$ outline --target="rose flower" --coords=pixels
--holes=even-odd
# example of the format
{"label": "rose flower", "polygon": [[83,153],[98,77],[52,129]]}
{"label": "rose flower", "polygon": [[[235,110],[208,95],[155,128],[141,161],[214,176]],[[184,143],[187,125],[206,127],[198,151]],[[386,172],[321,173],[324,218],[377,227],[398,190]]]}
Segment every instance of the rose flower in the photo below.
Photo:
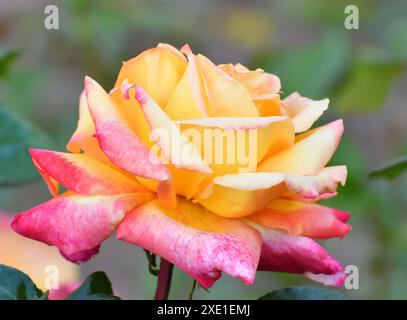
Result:
{"label": "rose flower", "polygon": [[[69,153],[30,149],[34,164],[48,185],[53,198],[49,201],[18,215],[11,226],[19,234],[58,247],[64,258],[77,263],[86,261],[99,251],[101,243],[116,231],[117,238],[148,250],[171,262],[195,279],[204,287],[211,287],[223,272],[252,285],[257,270],[297,273],[327,285],[342,285],[345,279],[344,268],[314,240],[345,236],[352,229],[346,223],[349,213],[321,205],[316,202],[336,195],[338,183],[344,185],[347,172],[345,166],[326,166],[336,149],[343,132],[342,119],[310,130],[313,124],[328,107],[328,99],[314,101],[294,93],[280,101],[280,79],[259,69],[252,71],[239,64],[216,65],[203,55],[195,55],[187,45],[180,50],[166,44],[160,44],[123,63],[114,88],[108,93],[95,81],[86,76],[84,90],[80,97],[80,116],[77,128],[67,146]],[[68,190],[59,194],[59,184]]]}

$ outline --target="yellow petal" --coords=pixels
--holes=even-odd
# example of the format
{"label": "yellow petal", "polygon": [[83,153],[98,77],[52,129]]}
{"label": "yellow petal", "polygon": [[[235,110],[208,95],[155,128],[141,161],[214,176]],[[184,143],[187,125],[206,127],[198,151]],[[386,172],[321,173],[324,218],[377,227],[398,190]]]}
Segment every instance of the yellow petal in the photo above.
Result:
{"label": "yellow petal", "polygon": [[115,88],[118,90],[112,90],[111,95],[116,104],[122,108],[131,128],[145,144],[151,147],[153,143],[149,138],[149,128],[138,103],[133,94],[130,94],[130,99],[125,99],[119,89],[124,80],[128,80],[131,83],[136,83],[143,87],[163,109],[167,104],[170,96],[180,80],[184,72],[187,65],[186,59],[178,50],[171,46],[166,44],[160,44],[156,47],[145,51],[136,57],[124,62],[117,78]]}
{"label": "yellow petal", "polygon": [[219,68],[212,63],[207,57],[199,54],[197,56],[197,60],[210,104],[209,108],[211,116],[216,117],[253,117],[259,115],[255,106],[247,90],[238,82],[232,78]]}
{"label": "yellow petal", "polygon": [[205,118],[180,121],[182,131],[185,135],[190,136],[192,140],[200,151],[206,163],[210,164],[215,176],[229,173],[246,172],[254,172],[258,163],[265,157],[287,148],[293,144],[294,140],[294,130],[291,121],[285,117],[249,117],[245,118],[237,117],[231,118],[224,117],[220,118]]}
{"label": "yellow petal", "polygon": [[337,120],[326,125],[296,136],[296,143],[290,148],[282,151],[261,162],[258,167],[258,171],[269,172],[280,172],[301,175],[316,175],[321,171],[330,160],[336,149],[343,133],[343,120]]}
{"label": "yellow petal", "polygon": [[281,84],[280,79],[276,76],[272,74],[264,72],[262,69],[250,70],[244,66],[240,64],[232,65],[234,64],[223,64],[218,66],[227,73],[244,86],[253,98],[260,95],[269,94],[275,94],[279,92],[281,88]]}
{"label": "yellow petal", "polygon": [[233,174],[221,176],[214,179],[212,184],[200,195],[199,203],[209,210],[221,216],[229,218],[237,218],[247,216],[266,206],[270,202],[282,194],[285,190],[284,179],[284,174],[274,173],[247,173],[245,174]]}
{"label": "yellow petal", "polygon": [[303,132],[311,128],[312,124],[328,109],[329,99],[317,100],[312,100],[308,98],[300,96],[296,91],[283,100],[282,104],[282,108],[285,114],[289,116],[292,120],[294,124],[296,133]]}
{"label": "yellow petal", "polygon": [[258,116],[257,110],[251,98],[249,93],[244,86],[234,79],[220,68],[213,64],[209,59],[202,55],[194,55],[187,44],[181,51],[187,55],[189,63],[186,71],[178,86],[175,90],[165,110],[173,120],[180,120],[210,116],[213,117],[245,117]]}
{"label": "yellow petal", "polygon": [[279,116],[283,115],[281,111],[281,107],[280,96],[279,94],[265,94],[267,95],[262,95],[255,98],[254,101],[260,116],[264,117],[269,116]]}
{"label": "yellow petal", "polygon": [[135,85],[135,96],[141,106],[143,112],[152,132],[151,138],[157,143],[166,159],[178,169],[185,169],[205,173],[211,173],[212,171],[209,166],[205,164],[194,144],[189,141],[186,136],[183,135],[179,128],[157,104],[140,86]]}
{"label": "yellow petal", "polygon": [[165,111],[172,120],[179,120],[204,117],[209,117],[209,103],[198,67],[196,56],[191,53],[188,55],[189,59],[188,65],[180,81],[170,97],[167,105]]}
{"label": "yellow petal", "polygon": [[116,87],[120,86],[122,82],[126,79],[131,83],[136,83],[145,89],[150,96],[162,107],[166,106],[169,98],[185,71],[187,64],[186,60],[181,53],[177,54],[174,48],[167,45],[160,45],[160,46],[146,50],[136,57],[123,63],[116,82]]}

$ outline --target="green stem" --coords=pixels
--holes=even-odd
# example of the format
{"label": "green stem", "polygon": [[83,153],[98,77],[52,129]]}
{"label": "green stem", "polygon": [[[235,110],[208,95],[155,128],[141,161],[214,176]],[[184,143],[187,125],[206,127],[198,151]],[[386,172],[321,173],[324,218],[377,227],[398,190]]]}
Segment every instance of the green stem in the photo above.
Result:
{"label": "green stem", "polygon": [[197,285],[197,282],[194,278],[191,289],[189,293],[189,300],[192,300],[193,299],[193,295]]}
{"label": "green stem", "polygon": [[149,264],[149,271],[152,275],[157,276],[159,273],[159,269],[156,263],[156,256],[155,254],[151,254],[148,250],[144,250],[146,254],[147,259]]}

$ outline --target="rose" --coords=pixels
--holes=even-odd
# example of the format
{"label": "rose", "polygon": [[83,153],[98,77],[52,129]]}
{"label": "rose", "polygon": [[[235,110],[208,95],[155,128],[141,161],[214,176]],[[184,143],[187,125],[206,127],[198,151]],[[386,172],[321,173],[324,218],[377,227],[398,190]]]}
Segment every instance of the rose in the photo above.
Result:
{"label": "rose", "polygon": [[[279,78],[259,69],[251,71],[241,65],[215,65],[203,55],[194,55],[187,45],[179,51],[170,45],[160,44],[123,64],[114,88],[109,94],[90,77],[85,78],[85,88],[80,98],[80,116],[77,129],[67,145],[69,153],[30,149],[35,165],[47,183],[54,199],[16,216],[13,229],[23,235],[58,247],[67,260],[78,262],[86,261],[98,251],[101,243],[117,229],[117,238],[144,248],[166,259],[183,270],[205,287],[210,287],[224,272],[249,284],[253,283],[256,270],[280,271],[303,274],[310,278],[328,285],[341,285],[345,278],[344,270],[314,239],[344,237],[350,230],[348,213],[316,204],[318,200],[334,196],[339,183],[345,184],[346,166],[326,167],[338,144],[344,128],[341,120],[307,131],[328,106],[328,100],[314,101],[295,93],[280,101],[280,83]],[[246,156],[257,165],[242,173],[240,161],[212,162],[205,158],[209,152],[229,154],[247,141],[250,133],[255,133],[255,148]],[[205,130],[214,131],[214,137],[241,132],[221,148],[201,144]],[[197,133],[197,139],[189,140],[186,131]],[[69,191],[58,195],[59,183]],[[178,157],[186,150],[187,157]],[[156,132],[166,133],[165,138]]]}

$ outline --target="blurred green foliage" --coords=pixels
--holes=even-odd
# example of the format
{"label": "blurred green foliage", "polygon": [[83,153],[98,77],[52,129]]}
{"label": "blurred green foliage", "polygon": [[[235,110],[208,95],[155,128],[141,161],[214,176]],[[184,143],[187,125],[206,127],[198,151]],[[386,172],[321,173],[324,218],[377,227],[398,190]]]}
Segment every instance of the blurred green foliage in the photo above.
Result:
{"label": "blurred green foliage", "polygon": [[14,268],[3,265],[0,264],[0,300],[38,300],[43,294],[41,290],[37,288],[33,281],[24,273]]}
{"label": "blurred green foliage", "polygon": [[20,184],[37,178],[38,174],[33,165],[30,156],[28,152],[28,148],[35,147],[40,147],[45,148],[50,145],[48,137],[39,129],[8,110],[0,106],[0,186]]}
{"label": "blurred green foliage", "polygon": [[389,179],[393,179],[401,175],[402,174],[406,173],[407,169],[407,156],[402,157],[402,158],[394,160],[389,164],[386,165],[380,169],[375,170],[370,173],[370,177],[372,178],[376,178],[380,177]]}
{"label": "blurred green foliage", "polygon": [[[49,142],[41,131],[45,131],[59,150],[64,150],[65,143],[77,124],[78,100],[84,75],[89,74],[108,88],[112,87],[121,62],[160,42],[167,42],[179,47],[185,43],[213,59],[216,63],[237,62],[277,74],[282,80],[283,97],[295,91],[315,99],[330,97],[330,109],[318,123],[324,123],[339,116],[345,118],[345,136],[330,164],[347,164],[349,173],[346,187],[339,190],[339,195],[323,203],[351,212],[353,231],[343,243],[331,242],[327,245],[344,264],[358,264],[361,277],[360,290],[346,292],[349,297],[370,298],[407,298],[407,219],[406,174],[390,179],[368,179],[370,171],[388,160],[405,154],[407,145],[405,119],[407,105],[406,80],[407,44],[407,2],[403,0],[386,1],[354,0],[360,11],[360,29],[350,31],[343,28],[344,10],[349,1],[328,2],[323,0],[235,1],[142,0],[94,1],[74,0],[59,3],[61,30],[46,31],[42,26],[43,4],[34,5],[21,10],[10,10],[13,19],[0,20],[1,49],[20,48],[20,57],[10,69],[15,56],[14,51],[1,51],[0,58],[0,103],[8,107],[0,109],[0,185],[32,179],[35,175],[26,148],[30,146],[46,147]],[[273,273],[259,273],[257,282],[251,287],[244,287],[237,281],[226,277],[208,293],[202,290],[195,291],[195,298],[255,298],[280,286],[311,283],[299,276]],[[116,262],[112,268],[127,271],[112,280],[124,297],[150,298],[156,279],[148,275],[142,249],[138,260],[130,268]],[[172,297],[187,298],[192,280],[176,270],[172,291]],[[28,208],[9,204],[18,203],[23,191],[18,188],[2,190],[0,210],[7,206],[15,211]],[[105,270],[109,266],[111,251],[105,250],[106,257],[96,261],[94,267]],[[35,185],[32,192],[39,192],[46,189]],[[24,196],[30,197],[24,188]]]}
{"label": "blurred green foliage", "polygon": [[9,69],[11,65],[17,57],[19,53],[15,50],[7,49],[3,49],[1,50],[0,51],[0,78],[5,78],[8,74]]}

